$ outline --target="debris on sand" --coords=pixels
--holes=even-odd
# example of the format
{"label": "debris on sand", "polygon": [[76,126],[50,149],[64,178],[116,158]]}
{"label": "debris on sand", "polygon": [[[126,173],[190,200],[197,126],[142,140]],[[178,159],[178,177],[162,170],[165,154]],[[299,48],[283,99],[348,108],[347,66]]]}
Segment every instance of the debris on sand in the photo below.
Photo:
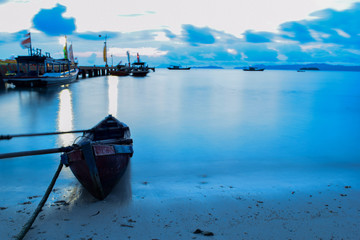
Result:
{"label": "debris on sand", "polygon": [[99,210],[98,212],[90,216],[93,217],[91,216],[95,216],[101,213],[100,212]]}
{"label": "debris on sand", "polygon": [[60,201],[56,201],[53,203],[57,206],[65,206],[69,205],[69,203],[63,200],[58,200]]}
{"label": "debris on sand", "polygon": [[132,228],[135,227],[130,225],[125,224],[122,224],[119,226]]}
{"label": "debris on sand", "polygon": [[213,233],[209,231],[204,231],[200,229],[197,229],[192,233],[197,234],[201,234],[205,236],[214,236],[214,233]]}

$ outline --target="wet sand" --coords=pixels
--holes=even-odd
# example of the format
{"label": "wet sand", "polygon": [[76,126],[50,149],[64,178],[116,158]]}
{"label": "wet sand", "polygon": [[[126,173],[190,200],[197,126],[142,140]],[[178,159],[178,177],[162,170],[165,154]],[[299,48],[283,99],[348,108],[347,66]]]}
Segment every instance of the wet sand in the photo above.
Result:
{"label": "wet sand", "polygon": [[[110,195],[103,201],[97,201],[75,182],[77,188],[55,189],[25,239],[84,239],[88,240],[103,239],[358,239],[360,232],[360,206],[359,201],[360,195],[359,186],[347,184],[321,184],[312,189],[301,186],[291,186],[275,185],[265,191],[258,188],[242,189],[243,183],[236,183],[232,185],[215,183],[211,176],[200,175],[186,181],[185,185],[175,181],[167,189],[163,183],[147,181],[137,182],[130,186],[129,181],[130,175],[128,171],[125,176]],[[25,201],[12,207],[0,206],[0,225],[1,239],[9,239],[20,231],[21,226],[25,223],[42,197],[36,196],[30,196]],[[178,194],[184,192],[184,186],[186,194]]]}

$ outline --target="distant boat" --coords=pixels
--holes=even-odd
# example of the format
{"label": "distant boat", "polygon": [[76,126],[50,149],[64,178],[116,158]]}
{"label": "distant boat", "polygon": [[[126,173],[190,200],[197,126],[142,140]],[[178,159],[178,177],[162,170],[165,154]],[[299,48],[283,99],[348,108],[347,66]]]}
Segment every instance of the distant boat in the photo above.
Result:
{"label": "distant boat", "polygon": [[316,70],[314,71],[321,70],[319,68],[315,67],[304,67],[299,69],[304,71],[307,70]]}
{"label": "distant boat", "polygon": [[131,71],[131,69],[126,65],[118,65],[117,64],[116,69],[112,70],[109,71],[109,74],[115,76],[126,76],[130,75]]}
{"label": "distant boat", "polygon": [[242,69],[245,71],[264,71],[264,68],[249,67],[247,68]]}
{"label": "distant boat", "polygon": [[179,65],[172,65],[167,68],[170,70],[189,70],[192,68],[190,67],[182,67]]}
{"label": "distant boat", "polygon": [[145,62],[136,62],[132,64],[132,67],[131,72],[133,76],[145,76],[149,73],[149,69],[147,65],[145,65]]}
{"label": "distant boat", "polygon": [[54,59],[50,57],[50,54],[45,55],[41,55],[41,50],[40,53],[29,56],[19,56],[15,58],[17,63],[17,69],[16,74],[11,75],[4,77],[4,82],[12,84],[16,87],[45,87],[53,85],[57,85],[68,84],[76,81],[79,70],[75,67],[72,69],[71,61],[67,59]]}
{"label": "distant boat", "polygon": [[296,71],[298,72],[305,72],[305,70],[303,70],[299,69],[299,70]]}
{"label": "distant boat", "polygon": [[[137,77],[141,77],[146,76],[149,72],[149,67],[147,66],[145,62],[141,62],[140,59],[139,53],[137,53],[137,62],[134,62],[132,65],[131,72],[133,76]],[[154,67],[153,70],[154,72]]]}

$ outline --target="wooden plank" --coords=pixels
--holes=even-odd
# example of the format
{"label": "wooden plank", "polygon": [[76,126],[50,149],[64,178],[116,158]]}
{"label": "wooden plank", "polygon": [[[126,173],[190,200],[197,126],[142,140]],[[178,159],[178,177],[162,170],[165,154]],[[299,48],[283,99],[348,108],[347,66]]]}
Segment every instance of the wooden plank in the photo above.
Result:
{"label": "wooden plank", "polygon": [[85,159],[89,169],[91,178],[93,183],[96,190],[100,195],[99,197],[102,199],[105,197],[104,193],[100,179],[98,171],[96,164],[95,157],[93,151],[93,149],[91,143],[87,143],[81,146],[83,153]]}
{"label": "wooden plank", "polygon": [[116,153],[124,153],[131,154],[135,151],[133,151],[133,146],[131,145],[113,145],[114,148]]}

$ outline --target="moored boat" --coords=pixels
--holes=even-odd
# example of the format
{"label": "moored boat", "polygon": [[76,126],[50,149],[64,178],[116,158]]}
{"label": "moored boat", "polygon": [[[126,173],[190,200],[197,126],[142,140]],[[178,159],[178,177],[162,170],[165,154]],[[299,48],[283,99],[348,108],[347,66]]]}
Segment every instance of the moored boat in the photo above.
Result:
{"label": "moored boat", "polygon": [[189,70],[192,68],[190,67],[182,67],[179,65],[172,65],[167,68],[170,70]]}
{"label": "moored boat", "polygon": [[264,68],[249,67],[247,68],[242,69],[245,71],[264,71]]}
{"label": "moored boat", "polygon": [[130,75],[131,71],[129,67],[125,65],[119,65],[115,68],[117,69],[111,70],[110,69],[109,74],[115,76],[126,76]]}
{"label": "moored boat", "polygon": [[145,67],[145,62],[136,62],[132,64],[132,68],[131,72],[133,76],[145,76],[149,73],[149,69],[147,65]]}
{"label": "moored boat", "polygon": [[29,56],[19,56],[16,58],[17,64],[17,69],[16,74],[9,76],[4,77],[4,82],[12,84],[16,87],[45,87],[53,85],[57,85],[68,84],[76,81],[79,70],[76,68],[71,69],[71,64],[70,60],[66,59],[54,59],[48,54],[46,55],[37,54]]}
{"label": "moored boat", "polygon": [[110,192],[123,175],[133,154],[133,142],[130,136],[130,131],[128,126],[110,115],[103,120],[90,130],[86,132],[78,142],[73,145],[73,150],[63,154],[61,158],[63,163],[67,166],[69,166],[75,176],[88,192],[92,194],[96,199],[103,200]]}
{"label": "moored boat", "polygon": [[[132,75],[136,77],[142,77],[146,76],[149,72],[149,68],[150,69],[146,63],[140,61],[140,56],[138,52],[137,55],[137,61],[132,64],[131,71]],[[154,70],[156,69],[152,68],[154,72]]]}

